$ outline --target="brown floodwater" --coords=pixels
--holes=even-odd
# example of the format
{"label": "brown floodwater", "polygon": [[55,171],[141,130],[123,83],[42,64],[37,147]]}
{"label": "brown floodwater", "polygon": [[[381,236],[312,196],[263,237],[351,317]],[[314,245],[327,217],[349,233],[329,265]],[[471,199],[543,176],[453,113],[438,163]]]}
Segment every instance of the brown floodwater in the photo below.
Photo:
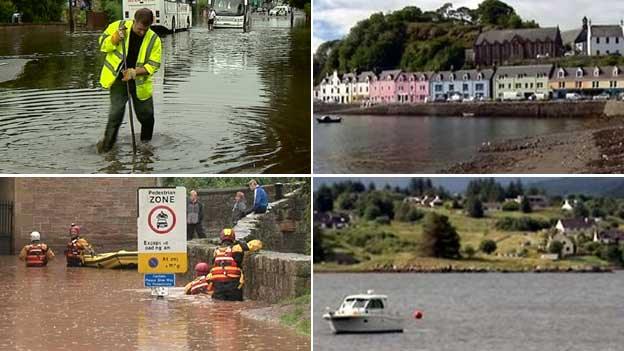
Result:
{"label": "brown floodwater", "polygon": [[172,290],[166,300],[155,300],[143,286],[142,275],[132,270],[111,270],[84,268],[66,268],[62,256],[43,268],[27,268],[15,256],[0,256],[0,350],[237,350],[310,350],[310,338],[298,335],[275,324],[250,320],[239,315],[242,310],[264,307],[259,303],[251,301],[239,302],[227,302],[215,301],[203,296],[185,296],[179,287]]}

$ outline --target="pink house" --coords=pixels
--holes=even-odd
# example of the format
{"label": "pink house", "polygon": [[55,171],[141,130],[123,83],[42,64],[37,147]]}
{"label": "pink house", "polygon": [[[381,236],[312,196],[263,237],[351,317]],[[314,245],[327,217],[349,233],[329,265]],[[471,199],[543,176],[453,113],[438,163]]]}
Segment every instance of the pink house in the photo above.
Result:
{"label": "pink house", "polygon": [[371,84],[370,97],[373,102],[378,103],[393,103],[398,102],[397,95],[397,87],[396,85],[398,78],[402,71],[400,70],[390,70],[386,71],[382,71],[378,77],[374,78]]}
{"label": "pink house", "polygon": [[411,85],[414,80],[414,74],[407,72],[400,72],[396,80],[396,102],[401,103],[409,103],[412,97]]}
{"label": "pink house", "polygon": [[429,72],[417,72],[412,74],[412,79],[410,82],[410,86],[409,103],[425,103],[429,93],[429,78],[432,74]]}

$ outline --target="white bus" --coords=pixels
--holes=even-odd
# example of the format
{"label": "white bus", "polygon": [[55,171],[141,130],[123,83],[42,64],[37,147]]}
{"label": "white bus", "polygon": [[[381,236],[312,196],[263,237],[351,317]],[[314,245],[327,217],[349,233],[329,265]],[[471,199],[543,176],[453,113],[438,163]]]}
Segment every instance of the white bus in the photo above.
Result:
{"label": "white bus", "polygon": [[250,6],[248,6],[248,0],[208,0],[208,6],[214,8],[216,13],[216,17],[214,25],[215,28],[238,28],[242,29],[245,25],[248,29],[250,26]]}
{"label": "white bus", "polygon": [[175,32],[179,30],[188,29],[192,28],[192,17],[191,0],[123,0],[123,19],[133,19],[135,11],[141,8],[148,8],[153,11],[155,18],[153,27],[165,29],[166,31]]}

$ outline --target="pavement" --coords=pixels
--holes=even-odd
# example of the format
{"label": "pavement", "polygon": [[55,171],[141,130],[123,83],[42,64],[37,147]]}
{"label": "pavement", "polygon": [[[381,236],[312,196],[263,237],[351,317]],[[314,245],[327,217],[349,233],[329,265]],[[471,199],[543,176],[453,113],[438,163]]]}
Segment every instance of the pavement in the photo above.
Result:
{"label": "pavement", "polygon": [[32,60],[28,59],[0,59],[0,83],[13,80],[17,78],[23,71],[25,65]]}

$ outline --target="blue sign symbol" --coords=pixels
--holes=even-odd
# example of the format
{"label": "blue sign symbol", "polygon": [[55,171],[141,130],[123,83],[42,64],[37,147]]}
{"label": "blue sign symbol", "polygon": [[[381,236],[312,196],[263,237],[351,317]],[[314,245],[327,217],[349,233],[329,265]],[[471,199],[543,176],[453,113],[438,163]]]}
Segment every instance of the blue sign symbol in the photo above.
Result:
{"label": "blue sign symbol", "polygon": [[158,266],[159,262],[157,258],[155,257],[153,257],[149,259],[148,263],[151,268],[156,268]]}

